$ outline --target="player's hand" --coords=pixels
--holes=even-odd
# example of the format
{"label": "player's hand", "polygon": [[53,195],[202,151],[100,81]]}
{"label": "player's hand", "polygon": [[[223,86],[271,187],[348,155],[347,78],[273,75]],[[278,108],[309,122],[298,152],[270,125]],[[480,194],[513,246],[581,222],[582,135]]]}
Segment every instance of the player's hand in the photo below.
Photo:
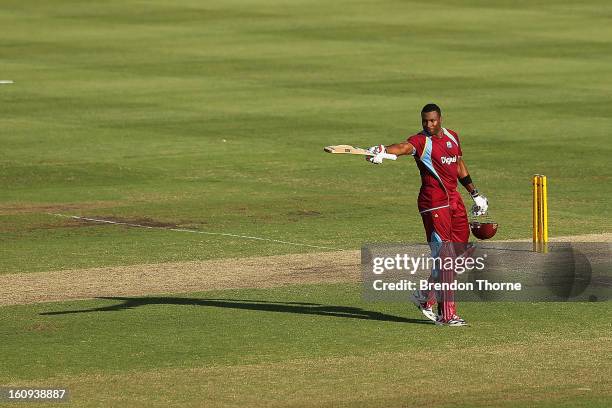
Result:
{"label": "player's hand", "polygon": [[487,198],[477,193],[471,197],[473,198],[475,204],[473,206],[471,210],[472,214],[475,216],[480,216],[486,214],[486,213],[488,209],[488,202]]}
{"label": "player's hand", "polygon": [[386,149],[384,145],[376,145],[378,146],[373,146],[367,149],[370,152],[376,154],[373,156],[366,156],[366,160],[373,164],[381,164],[383,160],[382,154],[386,153]]}

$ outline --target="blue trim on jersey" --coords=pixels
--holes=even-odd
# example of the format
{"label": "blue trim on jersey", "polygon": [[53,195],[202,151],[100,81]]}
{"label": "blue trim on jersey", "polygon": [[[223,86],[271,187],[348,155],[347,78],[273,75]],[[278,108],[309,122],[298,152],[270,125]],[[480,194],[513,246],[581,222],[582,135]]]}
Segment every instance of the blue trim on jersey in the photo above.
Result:
{"label": "blue trim on jersey", "polygon": [[443,182],[435,170],[432,162],[431,155],[433,146],[432,141],[430,137],[426,137],[426,141],[424,149],[422,155],[420,156],[420,160],[432,173],[440,183],[444,186]]}

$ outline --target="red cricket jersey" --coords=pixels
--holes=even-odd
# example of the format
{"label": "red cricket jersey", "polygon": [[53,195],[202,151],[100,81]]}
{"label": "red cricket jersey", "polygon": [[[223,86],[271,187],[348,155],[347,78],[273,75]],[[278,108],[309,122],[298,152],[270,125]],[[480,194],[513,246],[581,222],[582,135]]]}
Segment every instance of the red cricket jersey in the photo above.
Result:
{"label": "red cricket jersey", "polygon": [[449,193],[455,192],[457,185],[458,161],[462,154],[458,134],[451,130],[443,128],[443,136],[430,136],[423,131],[408,138],[407,141],[415,147],[414,157],[420,172],[422,183],[418,199],[418,208],[421,213],[449,206]]}

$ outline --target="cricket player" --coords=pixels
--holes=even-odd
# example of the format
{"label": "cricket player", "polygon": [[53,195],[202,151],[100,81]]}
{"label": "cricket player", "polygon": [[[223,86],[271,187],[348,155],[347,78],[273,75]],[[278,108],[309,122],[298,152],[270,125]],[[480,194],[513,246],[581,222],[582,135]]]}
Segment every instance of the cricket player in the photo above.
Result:
{"label": "cricket player", "polygon": [[[460,194],[457,190],[458,181],[466,188],[475,202],[471,212],[477,216],[485,214],[488,208],[488,200],[478,192],[474,185],[463,160],[460,141],[456,132],[442,127],[442,117],[440,108],[435,104],[426,104],[421,111],[422,131],[408,138],[407,141],[387,146],[381,145],[370,147],[369,151],[376,154],[365,159],[374,164],[382,163],[382,152],[398,155],[412,155],[420,172],[422,183],[418,198],[418,209],[422,218],[427,240],[432,248],[432,256],[440,256],[443,260],[447,256],[462,256],[460,248],[466,249],[470,233],[466,210]],[[425,316],[439,325],[464,326],[468,323],[457,315],[453,291],[438,291],[418,291],[413,296],[413,301]],[[434,269],[430,281],[451,283],[454,279],[454,270]],[[432,308],[437,300],[437,317]]]}

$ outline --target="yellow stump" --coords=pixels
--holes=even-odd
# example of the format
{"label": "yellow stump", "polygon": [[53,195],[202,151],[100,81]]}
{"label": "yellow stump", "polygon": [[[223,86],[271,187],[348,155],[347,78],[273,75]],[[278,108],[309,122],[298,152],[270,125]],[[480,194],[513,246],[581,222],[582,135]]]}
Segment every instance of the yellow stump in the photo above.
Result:
{"label": "yellow stump", "polygon": [[532,179],[533,191],[533,250],[539,252],[547,252],[548,234],[548,219],[547,196],[547,178],[543,175],[534,175]]}

